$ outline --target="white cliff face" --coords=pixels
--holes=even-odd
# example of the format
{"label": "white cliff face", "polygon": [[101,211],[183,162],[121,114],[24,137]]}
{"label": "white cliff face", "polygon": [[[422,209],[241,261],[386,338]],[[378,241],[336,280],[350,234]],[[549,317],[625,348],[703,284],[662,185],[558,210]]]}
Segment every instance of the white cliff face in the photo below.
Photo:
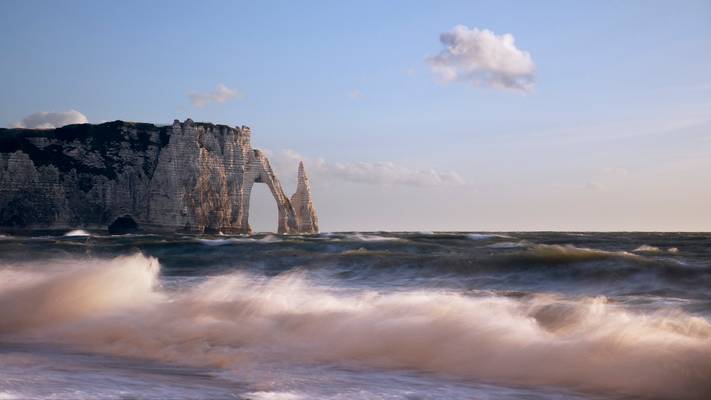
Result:
{"label": "white cliff face", "polygon": [[313,205],[309,181],[304,168],[303,162],[299,162],[297,190],[291,199],[291,203],[294,207],[298,224],[298,231],[302,233],[319,233],[318,221],[315,209]]}
{"label": "white cliff face", "polygon": [[127,216],[143,231],[164,231],[250,233],[249,218],[249,203],[253,183],[267,183],[276,200],[279,218],[278,233],[300,233],[297,214],[262,152],[251,148],[251,132],[249,128],[197,123],[189,119],[182,123],[176,120],[172,126],[160,127],[151,124],[131,123],[119,121],[97,125],[72,125],[53,130],[0,129],[0,228],[24,230],[39,229],[106,228],[119,218]]}

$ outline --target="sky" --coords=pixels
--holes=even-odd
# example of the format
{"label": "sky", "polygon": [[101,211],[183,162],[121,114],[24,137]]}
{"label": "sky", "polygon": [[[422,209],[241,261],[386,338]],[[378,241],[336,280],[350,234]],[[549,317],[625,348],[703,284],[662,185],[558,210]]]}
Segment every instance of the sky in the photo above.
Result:
{"label": "sky", "polygon": [[[26,1],[0,0],[0,126],[49,127],[63,124],[123,120],[170,124],[175,118],[252,127],[253,146],[266,150],[287,192],[294,192],[298,160],[305,160],[322,231],[359,230],[628,230],[711,231],[711,1],[490,1],[225,2],[133,1]],[[253,192],[251,223],[256,230],[270,231],[276,228],[276,205],[263,184]]]}

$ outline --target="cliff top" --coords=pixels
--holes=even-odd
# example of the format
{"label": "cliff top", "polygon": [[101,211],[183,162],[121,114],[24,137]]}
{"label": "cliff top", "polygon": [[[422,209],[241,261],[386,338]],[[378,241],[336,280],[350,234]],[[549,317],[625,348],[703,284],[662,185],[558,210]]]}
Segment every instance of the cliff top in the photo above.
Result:
{"label": "cliff top", "polygon": [[169,128],[177,123],[181,125],[186,124],[208,128],[249,130],[247,126],[237,127],[233,127],[222,124],[216,124],[209,122],[195,122],[188,118],[183,124],[176,120],[171,124],[158,124],[118,120],[95,124],[88,123],[82,124],[72,124],[57,128],[41,129],[19,128],[0,128],[0,134],[5,135],[11,135],[21,137],[51,137],[60,134],[67,134],[71,133],[78,134],[101,134],[103,129],[108,129],[115,130],[122,127],[148,131],[154,131]]}
{"label": "cliff top", "polygon": [[[97,124],[74,124],[52,129],[0,128],[0,153],[12,153],[20,151],[28,155],[36,165],[54,165],[61,171],[78,170],[106,176],[112,179],[117,175],[114,167],[122,164],[120,149],[126,146],[137,153],[154,152],[167,145],[176,123],[182,126],[202,127],[206,130],[219,134],[235,130],[249,135],[249,127],[235,128],[224,125],[200,122],[196,123],[189,119],[182,123],[175,121],[173,125],[156,125],[151,123],[131,122],[119,120]],[[72,153],[83,154],[93,153],[105,161],[111,161],[98,168],[88,166]],[[75,148],[77,143],[80,143],[80,148]],[[75,143],[67,147],[71,143]]]}

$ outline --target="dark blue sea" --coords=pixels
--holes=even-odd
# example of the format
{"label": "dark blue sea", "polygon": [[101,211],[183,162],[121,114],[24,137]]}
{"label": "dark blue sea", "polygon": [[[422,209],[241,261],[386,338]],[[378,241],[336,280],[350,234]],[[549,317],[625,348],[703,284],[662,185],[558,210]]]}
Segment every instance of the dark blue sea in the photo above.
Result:
{"label": "dark blue sea", "polygon": [[711,399],[711,233],[588,233],[346,232],[305,236],[262,234],[252,236],[110,235],[77,231],[30,236],[0,236],[0,399],[250,399],[254,400],[353,399]]}

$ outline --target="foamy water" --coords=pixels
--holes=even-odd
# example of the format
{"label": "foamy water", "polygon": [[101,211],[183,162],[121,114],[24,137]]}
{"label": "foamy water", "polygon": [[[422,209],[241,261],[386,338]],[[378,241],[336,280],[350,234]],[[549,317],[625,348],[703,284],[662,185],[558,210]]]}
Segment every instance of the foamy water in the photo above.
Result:
{"label": "foamy water", "polygon": [[[8,248],[0,272],[0,361],[3,366],[0,392],[7,398],[41,397],[52,398],[158,398],[331,399],[386,398],[641,398],[702,399],[711,389],[711,322],[704,312],[696,312],[694,296],[679,300],[690,307],[669,306],[669,299],[649,299],[639,304],[640,294],[626,295],[621,292],[639,287],[630,274],[643,277],[660,270],[656,285],[675,267],[685,282],[685,267],[677,260],[655,259],[622,250],[567,244],[536,244],[526,237],[526,247],[491,249],[492,242],[472,250],[470,237],[462,237],[463,254],[489,256],[487,280],[505,280],[496,285],[461,267],[441,271],[394,265],[389,252],[401,251],[398,263],[412,262],[414,245],[434,252],[439,239],[450,253],[460,239],[432,234],[423,239],[372,240],[349,234],[339,239],[353,241],[353,252],[319,240],[259,239],[252,241],[170,241],[124,239],[87,244],[87,251],[104,251],[100,254],[39,255],[38,259],[9,260],[15,248]],[[563,290],[533,290],[546,282],[529,283],[532,290],[515,284],[521,276],[536,277],[541,270],[562,288],[570,280],[555,275],[580,270],[598,278],[603,268],[613,275],[602,275],[605,280],[624,276],[623,289],[611,293],[575,284]],[[272,268],[283,258],[270,259],[267,255],[282,250],[298,261],[293,267]],[[176,246],[200,246],[199,264],[181,260],[196,254],[189,247],[177,254],[165,253]],[[299,262],[297,248],[326,261]],[[357,276],[362,258],[378,269]],[[28,367],[36,372],[29,382],[24,375]],[[512,241],[509,237],[492,236],[489,240]],[[234,259],[214,269],[230,253]],[[469,279],[475,287],[460,286]]]}
{"label": "foamy water", "polygon": [[64,236],[70,237],[85,236],[90,236],[90,232],[89,234],[87,231],[79,229],[80,230],[72,230],[64,234]]}

